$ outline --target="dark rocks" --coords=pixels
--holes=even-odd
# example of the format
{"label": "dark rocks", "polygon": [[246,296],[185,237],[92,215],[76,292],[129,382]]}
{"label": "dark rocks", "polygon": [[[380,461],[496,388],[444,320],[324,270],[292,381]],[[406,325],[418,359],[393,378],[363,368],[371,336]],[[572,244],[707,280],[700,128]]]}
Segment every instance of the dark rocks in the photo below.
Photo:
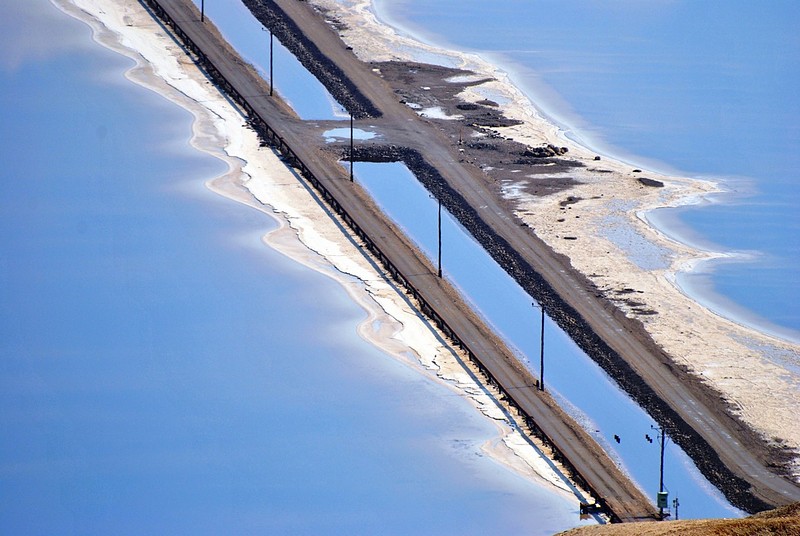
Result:
{"label": "dark rocks", "polygon": [[[484,112],[474,115],[469,115],[468,117],[472,122],[473,125],[481,127],[488,127],[492,128],[513,126],[521,124],[521,121],[507,118],[500,112],[493,110],[487,110],[483,107]],[[461,110],[465,112],[470,110]]]}
{"label": "dark rocks", "polygon": [[644,177],[639,177],[638,180],[642,185],[650,187],[658,187],[656,188],[664,187],[664,183],[660,181]]}
{"label": "dark rocks", "polygon": [[565,155],[568,151],[568,147],[557,147],[549,143],[548,145],[540,147],[528,147],[521,155],[525,157],[544,158]]}
{"label": "dark rocks", "polygon": [[497,151],[501,148],[496,144],[479,141],[470,141],[465,144],[467,148],[478,150],[490,150]]}
{"label": "dark rocks", "polygon": [[461,103],[456,105],[456,108],[460,110],[467,111],[478,110],[479,108],[480,107],[476,104],[472,103]]}
{"label": "dark rocks", "polygon": [[582,198],[574,196],[569,196],[558,204],[562,207],[565,207],[569,205],[574,204],[580,201]]}

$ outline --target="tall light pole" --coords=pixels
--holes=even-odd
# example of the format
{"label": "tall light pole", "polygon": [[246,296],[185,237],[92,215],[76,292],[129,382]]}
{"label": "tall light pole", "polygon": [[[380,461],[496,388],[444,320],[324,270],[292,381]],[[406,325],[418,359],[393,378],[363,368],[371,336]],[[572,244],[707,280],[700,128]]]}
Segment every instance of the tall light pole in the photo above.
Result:
{"label": "tall light pole", "polygon": [[[659,514],[662,519],[664,518],[664,508],[668,508],[668,494],[664,489],[664,460],[666,436],[664,428],[651,425],[651,429],[655,430],[660,438],[660,467],[659,490],[657,497],[657,506],[659,509]],[[645,438],[652,444],[652,438],[646,434]]]}
{"label": "tall light pole", "polygon": [[441,199],[437,198],[438,204],[438,277],[442,279],[442,204]]}
{"label": "tall light pole", "polygon": [[269,58],[270,64],[270,96],[273,96],[273,34],[270,29],[270,60]]}
{"label": "tall light pole", "polygon": [[354,179],[354,126],[354,120],[352,112],[350,114],[350,152],[349,156],[350,162],[350,181],[352,182]]}
{"label": "tall light pole", "polygon": [[269,95],[273,97],[273,33],[271,29],[268,30],[263,27],[262,26],[261,30],[269,33],[269,82],[270,84]]}
{"label": "tall light pole", "polygon": [[438,266],[437,276],[442,279],[442,204],[441,200],[433,195],[429,194],[430,199],[436,199],[438,203]]}
{"label": "tall light pole", "polygon": [[533,301],[532,306],[540,309],[541,313],[540,341],[540,373],[539,390],[544,392],[544,339],[545,317],[545,312],[543,306],[534,302]]}
{"label": "tall light pole", "polygon": [[204,0],[201,0],[201,22],[204,22]]}

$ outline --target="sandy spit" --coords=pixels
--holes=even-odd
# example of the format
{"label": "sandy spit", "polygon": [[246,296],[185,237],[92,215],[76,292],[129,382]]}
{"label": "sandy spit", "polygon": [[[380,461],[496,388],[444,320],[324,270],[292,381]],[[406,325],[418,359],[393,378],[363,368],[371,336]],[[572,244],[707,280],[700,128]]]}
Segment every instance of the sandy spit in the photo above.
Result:
{"label": "sandy spit", "polygon": [[[310,0],[332,20],[336,20],[339,34],[363,61],[420,61],[470,70],[493,81],[468,88],[460,97],[472,103],[487,98],[500,103],[507,117],[522,121],[521,125],[494,129],[501,135],[532,146],[547,144],[568,147],[570,157],[586,165],[570,172],[580,183],[568,192],[544,197],[526,194],[525,187],[533,178],[523,177],[505,183],[505,196],[515,203],[516,212],[552,249],[569,257],[573,266],[594,282],[600,292],[617,303],[628,316],[638,319],[657,342],[679,363],[687,367],[721,394],[742,419],[769,441],[800,452],[800,428],[797,417],[800,406],[800,344],[758,330],[739,319],[720,316],[686,294],[677,284],[677,274],[699,268],[706,261],[734,256],[729,252],[701,250],[671,238],[650,223],[647,214],[658,208],[708,203],[712,195],[724,191],[723,183],[687,177],[670,176],[604,155],[596,161],[598,153],[569,140],[561,129],[547,119],[526,94],[512,84],[510,75],[477,55],[444,50],[414,40],[378,19],[371,0]],[[664,183],[662,188],[647,187],[637,180],[641,176]],[[795,477],[800,478],[800,462],[794,466]],[[574,199],[564,206],[567,195]]]}

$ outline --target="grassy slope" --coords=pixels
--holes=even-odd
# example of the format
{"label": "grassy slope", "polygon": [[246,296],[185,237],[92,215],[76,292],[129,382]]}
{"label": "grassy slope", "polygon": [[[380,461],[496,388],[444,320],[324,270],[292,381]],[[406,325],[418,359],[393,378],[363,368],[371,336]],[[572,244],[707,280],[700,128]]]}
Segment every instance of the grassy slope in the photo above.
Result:
{"label": "grassy slope", "polygon": [[800,536],[800,502],[788,506],[754,515],[743,519],[720,519],[671,521],[582,527],[561,533],[562,536],[665,536],[669,535],[694,536],[762,536],[770,535],[789,536]]}

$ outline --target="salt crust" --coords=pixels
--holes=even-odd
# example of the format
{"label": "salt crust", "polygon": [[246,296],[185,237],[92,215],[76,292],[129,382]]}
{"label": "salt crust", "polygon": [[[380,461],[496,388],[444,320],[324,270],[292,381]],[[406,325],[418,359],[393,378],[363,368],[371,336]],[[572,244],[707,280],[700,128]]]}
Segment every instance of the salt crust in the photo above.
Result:
{"label": "salt crust", "polygon": [[295,260],[334,279],[345,287],[353,299],[369,314],[358,327],[359,334],[394,358],[467,399],[496,426],[499,435],[483,444],[482,449],[500,463],[534,482],[547,485],[556,493],[568,499],[574,499],[573,491],[559,470],[554,470],[551,462],[516,429],[505,410],[482,386],[474,381],[453,353],[431,328],[343,234],[335,222],[320,207],[294,174],[270,148],[261,148],[255,132],[243,126],[244,118],[214,88],[177,45],[135,0],[50,0],[62,10],[90,25],[97,42],[135,60],[137,65],[125,74],[130,80],[154,91],[191,112],[195,118],[191,145],[220,159],[228,165],[228,172],[206,183],[209,188],[223,195],[260,209],[278,220],[279,227],[262,238],[266,244]]}
{"label": "salt crust", "polygon": [[[552,249],[569,257],[574,268],[588,276],[607,297],[615,300],[627,315],[639,319],[652,336],[678,363],[686,366],[716,389],[747,424],[773,442],[800,451],[800,428],[797,415],[800,409],[800,344],[772,336],[714,313],[682,292],[676,282],[676,274],[691,271],[706,261],[730,257],[731,253],[700,250],[674,240],[648,223],[647,213],[657,208],[684,206],[709,202],[712,195],[723,191],[723,185],[713,181],[666,175],[650,170],[635,172],[631,164],[606,156],[596,161],[596,153],[572,141],[553,123],[547,120],[524,93],[513,85],[508,74],[476,55],[444,50],[414,40],[377,19],[372,0],[311,0],[312,4],[326,11],[329,18],[337,20],[340,35],[363,61],[427,61],[472,71],[493,81],[466,89],[460,96],[471,103],[488,98],[500,103],[507,117],[523,121],[521,125],[493,129],[500,134],[531,146],[550,144],[569,147],[569,157],[586,165],[569,172],[579,183],[567,193],[541,197],[526,194],[525,185],[545,176],[517,177],[503,184],[506,198],[515,203],[516,212]],[[667,262],[642,263],[635,245],[645,239]],[[646,187],[636,179],[643,176],[664,183],[664,188]],[[610,240],[607,226],[611,219],[616,224],[614,240]],[[568,195],[580,200],[563,207],[562,203]],[[800,477],[800,461],[794,467],[795,478]]]}

